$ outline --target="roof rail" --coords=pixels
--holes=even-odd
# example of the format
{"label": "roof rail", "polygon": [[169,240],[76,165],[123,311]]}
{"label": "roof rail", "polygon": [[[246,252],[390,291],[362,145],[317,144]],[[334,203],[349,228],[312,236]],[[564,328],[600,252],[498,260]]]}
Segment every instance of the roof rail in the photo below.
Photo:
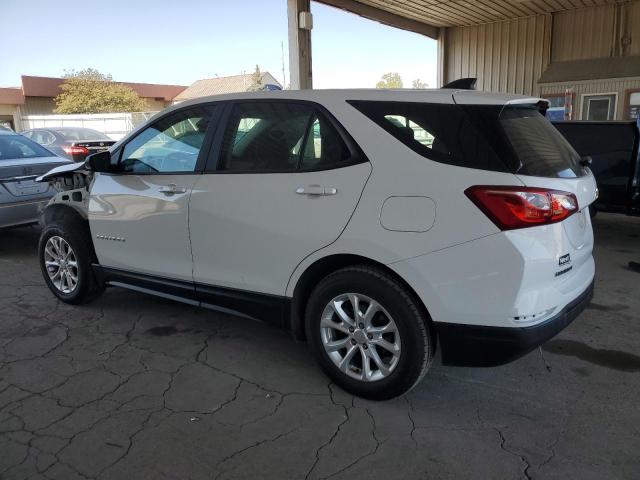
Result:
{"label": "roof rail", "polygon": [[477,78],[462,78],[452,81],[440,88],[444,89],[452,89],[471,90],[475,90]]}

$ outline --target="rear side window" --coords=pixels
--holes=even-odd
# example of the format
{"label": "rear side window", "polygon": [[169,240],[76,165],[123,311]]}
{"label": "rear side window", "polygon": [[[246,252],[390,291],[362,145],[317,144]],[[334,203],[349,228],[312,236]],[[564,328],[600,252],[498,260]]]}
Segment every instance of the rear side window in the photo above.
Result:
{"label": "rear side window", "polygon": [[333,126],[323,117],[314,115],[309,125],[306,135],[305,148],[301,159],[300,168],[305,170],[322,169],[326,169],[339,166],[343,163],[349,160],[350,152]]}
{"label": "rear side window", "polygon": [[510,168],[496,153],[483,136],[479,134],[464,111],[456,105],[402,102],[351,101],[348,102],[371,119],[405,145],[426,158],[443,163],[464,167],[498,171],[509,171]]}
{"label": "rear side window", "polygon": [[545,177],[575,177],[583,174],[579,164],[580,157],[571,146],[544,116],[540,113],[535,105],[511,106],[438,104],[399,102],[351,101],[351,104],[411,149],[429,159],[443,163],[464,167]]}
{"label": "rear side window", "polygon": [[347,164],[351,159],[350,151],[333,125],[318,111],[310,104],[287,102],[242,102],[234,106],[224,137],[219,169],[236,172],[290,172],[300,170],[313,170],[337,168]]}

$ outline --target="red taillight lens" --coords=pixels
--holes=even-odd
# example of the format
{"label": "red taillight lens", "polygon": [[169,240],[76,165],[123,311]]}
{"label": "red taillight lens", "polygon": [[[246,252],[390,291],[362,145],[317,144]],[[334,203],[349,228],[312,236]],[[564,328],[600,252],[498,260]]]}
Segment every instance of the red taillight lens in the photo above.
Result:
{"label": "red taillight lens", "polygon": [[72,155],[78,155],[82,154],[86,155],[90,152],[89,151],[86,147],[72,146],[64,146],[63,149],[67,154]]}
{"label": "red taillight lens", "polygon": [[558,222],[563,220],[578,210],[577,198],[572,193],[532,187],[492,186],[482,186],[471,187],[464,191],[468,198],[474,202],[501,230],[515,229]]}

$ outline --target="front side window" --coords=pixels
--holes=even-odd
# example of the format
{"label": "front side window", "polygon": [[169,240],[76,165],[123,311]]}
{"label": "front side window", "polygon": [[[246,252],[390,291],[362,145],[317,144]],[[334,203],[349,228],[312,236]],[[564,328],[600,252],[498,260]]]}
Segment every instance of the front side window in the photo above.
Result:
{"label": "front side window", "polygon": [[234,106],[224,137],[219,169],[236,172],[279,172],[333,168],[340,166],[350,159],[350,152],[340,136],[330,122],[311,105],[285,102],[243,102]]}
{"label": "front side window", "polygon": [[123,172],[136,173],[153,173],[194,172],[211,118],[213,107],[198,107],[180,111],[163,118],[144,130],[125,145],[120,162],[120,167]]}

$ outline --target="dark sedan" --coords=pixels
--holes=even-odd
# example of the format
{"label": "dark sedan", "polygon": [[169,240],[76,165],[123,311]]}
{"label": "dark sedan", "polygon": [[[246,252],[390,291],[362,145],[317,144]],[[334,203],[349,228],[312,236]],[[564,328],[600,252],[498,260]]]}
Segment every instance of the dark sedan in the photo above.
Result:
{"label": "dark sedan", "polygon": [[88,155],[108,149],[108,148],[116,142],[103,133],[97,131],[92,129],[75,127],[55,127],[57,128],[37,129],[32,129],[21,132],[24,136],[31,139],[50,150],[59,156],[67,158],[77,162],[83,162]]}

